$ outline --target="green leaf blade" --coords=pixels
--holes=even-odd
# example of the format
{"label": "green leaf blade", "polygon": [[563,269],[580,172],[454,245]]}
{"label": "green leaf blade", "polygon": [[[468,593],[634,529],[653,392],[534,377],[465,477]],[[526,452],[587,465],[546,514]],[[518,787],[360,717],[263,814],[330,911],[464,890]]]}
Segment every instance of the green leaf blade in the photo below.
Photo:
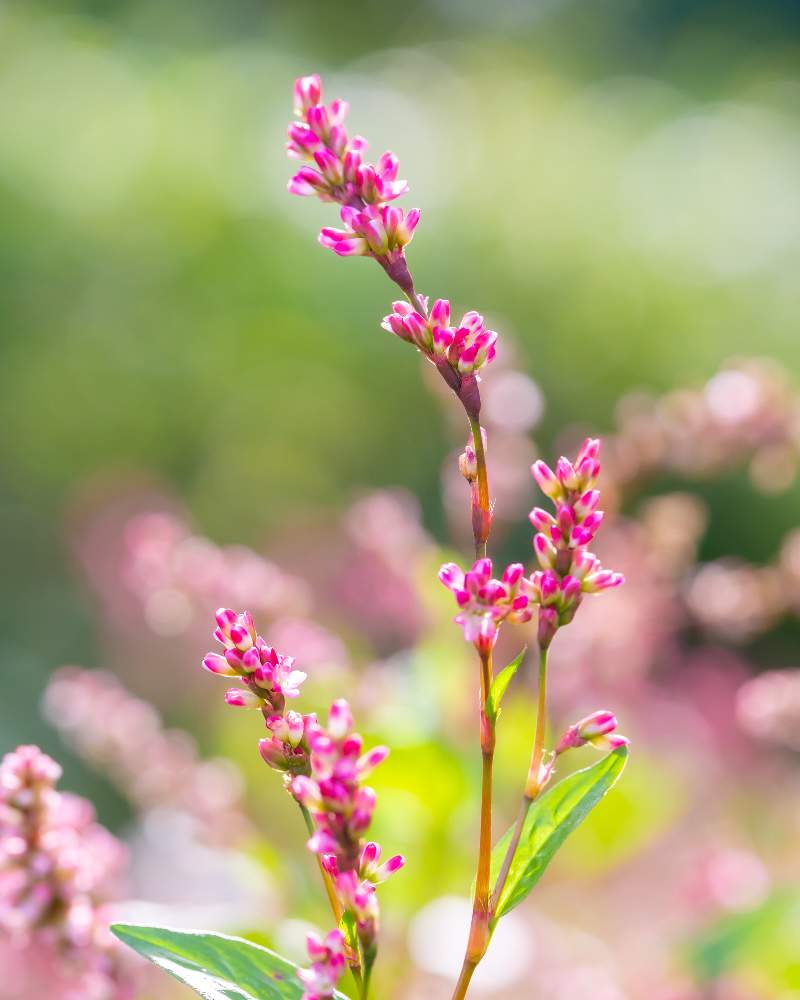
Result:
{"label": "green leaf blade", "polygon": [[527,650],[527,645],[520,652],[504,669],[497,674],[492,682],[486,705],[486,713],[493,723],[497,721],[500,711],[500,703],[512,679],[523,660]]}
{"label": "green leaf blade", "polygon": [[[495,913],[494,922],[524,900],[542,876],[552,858],[567,838],[602,799],[616,782],[624,769],[628,756],[628,747],[620,747],[596,763],[567,777],[545,792],[529,809],[515,856]],[[513,831],[512,827],[502,838],[492,852],[492,883],[496,883]]]}
{"label": "green leaf blade", "polygon": [[[169,928],[124,924],[115,924],[110,928],[118,939],[157,966],[191,988],[205,1000],[300,1000],[303,988],[296,976],[297,966],[263,947],[241,939],[207,932],[174,930]],[[342,993],[336,993],[337,1000],[348,1000]]]}

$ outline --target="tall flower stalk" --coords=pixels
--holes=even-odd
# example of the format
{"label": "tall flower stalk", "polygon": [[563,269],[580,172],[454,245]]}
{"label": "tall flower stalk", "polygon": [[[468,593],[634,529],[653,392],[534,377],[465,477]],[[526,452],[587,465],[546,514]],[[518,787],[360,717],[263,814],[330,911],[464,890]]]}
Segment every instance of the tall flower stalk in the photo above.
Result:
{"label": "tall flower stalk", "polygon": [[[473,973],[488,948],[501,897],[517,851],[530,807],[551,779],[557,752],[546,753],[548,648],[559,627],[570,623],[584,594],[619,585],[623,577],[603,570],[586,548],[602,520],[595,483],[599,470],[599,441],[587,439],[574,464],[562,457],[555,473],[542,461],[532,468],[538,483],[556,505],[555,516],[536,507],[530,518],[538,530],[533,546],[541,569],[526,578],[521,563],[507,567],[500,580],[492,578],[492,561],[486,557],[492,517],[486,454],[486,435],[480,423],[479,371],[495,357],[497,336],[474,310],[466,313],[458,324],[451,323],[450,301],[437,298],[433,304],[417,291],[405,254],[421,217],[418,208],[405,212],[389,204],[409,190],[406,182],[398,180],[398,160],[388,151],[373,165],[364,161],[367,142],[360,135],[349,139],[344,124],[348,105],[339,99],[325,106],[319,76],[301,77],[295,84],[295,113],[299,121],[289,126],[288,154],[307,163],[289,180],[289,192],[339,204],[344,229],[323,228],[319,242],[339,255],[372,257],[405,295],[383,320],[382,327],[414,346],[434,366],[462,404],[471,432],[458,466],[470,485],[471,516],[476,562],[466,574],[453,563],[442,567],[439,578],[455,594],[465,638],[476,646],[479,664],[479,738],[482,760],[480,827],[471,927],[454,1000],[465,996]],[[534,606],[538,609],[539,673],[538,704],[531,761],[516,822],[496,884],[491,886],[493,761],[496,742],[497,706],[490,706],[494,676],[492,654],[502,621],[527,622],[533,617]]]}

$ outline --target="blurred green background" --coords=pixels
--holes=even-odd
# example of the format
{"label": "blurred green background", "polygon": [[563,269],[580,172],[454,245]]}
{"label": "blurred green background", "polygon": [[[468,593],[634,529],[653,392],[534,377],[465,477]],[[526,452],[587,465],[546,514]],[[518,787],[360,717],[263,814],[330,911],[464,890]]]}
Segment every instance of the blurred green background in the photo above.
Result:
{"label": "blurred green background", "polygon": [[[733,355],[764,355],[797,370],[800,247],[800,5],[791,2],[436,0],[398,4],[371,2],[38,2],[0,4],[0,549],[4,571],[0,583],[0,747],[35,739],[66,760],[69,785],[91,795],[103,820],[120,829],[130,814],[109,786],[70,756],[41,718],[38,702],[49,673],[64,662],[106,666],[110,648],[69,539],[76,510],[127,482],[150,482],[185,505],[197,530],[220,543],[243,543],[271,553],[309,521],[335,534],[340,513],[365,490],[401,485],[419,498],[426,530],[442,545],[452,541],[442,500],[441,462],[464,436],[420,376],[421,361],[378,326],[394,294],[372,262],[339,259],[316,244],[318,226],[333,224],[332,207],[288,196],[284,141],[294,77],[319,70],[329,94],[349,99],[351,129],[369,137],[372,152],[393,148],[423,216],[408,255],[420,290],[481,311],[514,347],[514,365],[535,379],[546,401],[536,443],[548,455],[566,424],[608,432],[622,394],[701,384]],[[765,497],[736,472],[699,488],[711,510],[702,556],[735,555],[766,562],[798,519],[798,488]],[[193,730],[203,748],[233,753],[255,771],[243,732],[227,716],[213,733],[174,700],[161,706],[169,720]],[[796,627],[790,623],[763,646],[755,667],[796,662]],[[502,538],[502,556],[529,557],[525,517]],[[453,795],[436,827],[459,802],[460,763],[449,778],[445,743],[440,745],[440,782]],[[648,783],[640,774],[629,787],[646,798]]]}

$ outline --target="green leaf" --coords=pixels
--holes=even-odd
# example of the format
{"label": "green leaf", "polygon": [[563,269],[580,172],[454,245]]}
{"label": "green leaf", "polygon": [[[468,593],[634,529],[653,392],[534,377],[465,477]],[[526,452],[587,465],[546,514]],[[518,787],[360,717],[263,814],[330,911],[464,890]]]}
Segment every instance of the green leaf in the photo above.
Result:
{"label": "green leaf", "polygon": [[346,910],[343,914],[339,922],[339,928],[345,936],[345,940],[347,945],[354,953],[358,954],[359,943],[356,918],[352,910]]}
{"label": "green leaf", "polygon": [[520,652],[501,672],[496,675],[492,683],[486,704],[486,714],[493,723],[497,720],[500,710],[500,703],[511,681],[522,661],[527,651],[527,645]]}
{"label": "green leaf", "polygon": [[[565,778],[547,791],[531,805],[524,824],[518,847],[496,910],[494,922],[525,899],[540,878],[557,850],[617,781],[626,763],[628,755],[628,747],[620,747],[596,763]],[[492,851],[492,883],[496,883],[513,832],[512,826]]]}
{"label": "green leaf", "polygon": [[[110,929],[121,941],[208,1000],[300,1000],[303,988],[296,976],[296,966],[265,948],[242,939],[206,932],[174,930],[167,928],[122,924],[114,924]],[[336,992],[337,1000],[347,1000],[342,994]]]}

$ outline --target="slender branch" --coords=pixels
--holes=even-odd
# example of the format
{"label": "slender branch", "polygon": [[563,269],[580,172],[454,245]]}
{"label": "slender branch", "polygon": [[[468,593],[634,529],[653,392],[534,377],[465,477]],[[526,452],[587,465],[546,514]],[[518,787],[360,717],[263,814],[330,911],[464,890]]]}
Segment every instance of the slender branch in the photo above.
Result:
{"label": "slender branch", "polygon": [[538,705],[536,725],[530,770],[511,839],[492,895],[490,907],[491,917],[493,921],[514,859],[529,810],[539,791],[538,786],[539,774],[543,757],[546,720],[547,676],[547,659],[548,651],[546,647],[540,649]]}
{"label": "slender branch", "polygon": [[452,1000],[461,1000],[465,997],[473,975],[478,963],[465,958],[462,967],[460,975],[453,994]]}
{"label": "slender branch", "polygon": [[476,558],[486,558],[487,544],[491,520],[491,513],[486,456],[479,419],[473,417],[469,417],[476,460],[478,477],[477,482],[477,494],[473,499],[473,531],[475,540]]}
{"label": "slender branch", "polygon": [[480,737],[482,756],[482,779],[479,848],[471,926],[461,974],[453,996],[453,1000],[464,996],[473,973],[486,951],[489,941],[489,906],[492,836],[492,788],[495,735],[494,725],[485,710],[492,679],[492,654],[490,650],[480,653],[481,667],[480,710]]}
{"label": "slender branch", "polygon": [[[326,893],[337,927],[341,924],[343,910],[330,875],[325,869],[319,855],[315,855]],[[362,989],[361,963],[358,957],[349,957],[348,962],[354,980],[358,989]],[[315,829],[314,822],[308,809],[302,803],[297,802],[310,835],[314,835]]]}

